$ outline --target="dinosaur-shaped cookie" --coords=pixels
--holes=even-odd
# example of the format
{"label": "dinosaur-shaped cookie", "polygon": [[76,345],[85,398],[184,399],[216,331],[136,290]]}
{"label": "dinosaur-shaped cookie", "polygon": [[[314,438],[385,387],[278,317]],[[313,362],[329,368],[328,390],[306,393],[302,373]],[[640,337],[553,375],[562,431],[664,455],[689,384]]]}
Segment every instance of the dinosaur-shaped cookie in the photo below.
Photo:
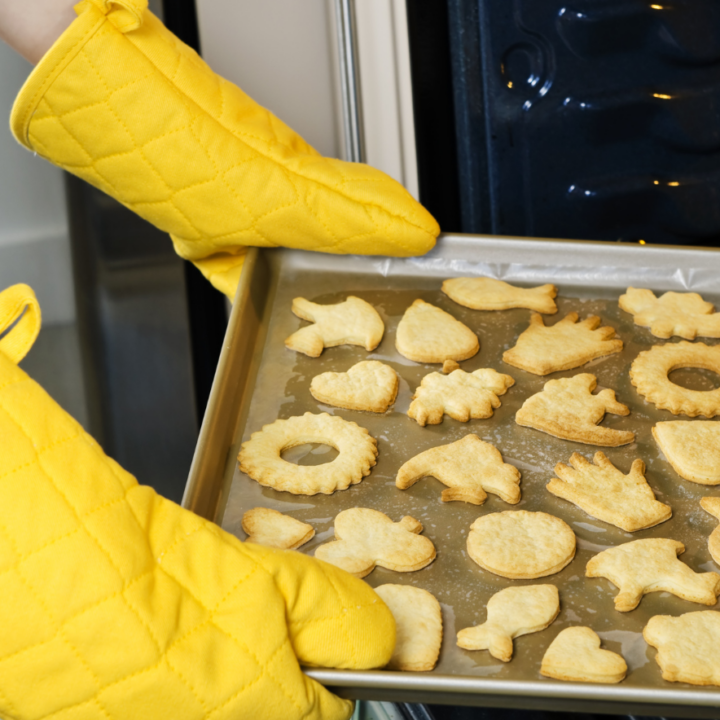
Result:
{"label": "dinosaur-shaped cookie", "polygon": [[601,638],[589,627],[577,626],[563,629],[549,646],[543,658],[540,673],[544,676],[566,681],[605,683],[617,683],[625,678],[627,671],[627,665],[624,659],[618,654],[601,648]]}
{"label": "dinosaur-shaped cookie", "polygon": [[[708,548],[712,557],[716,564],[720,565],[720,525],[718,525],[709,536],[708,543]],[[720,521],[720,497],[703,497],[700,502],[701,507]]]}
{"label": "dinosaur-shaped cookie", "polygon": [[352,508],[341,512],[336,516],[334,526],[336,540],[319,546],[315,553],[315,557],[335,565],[360,578],[365,577],[378,565],[387,569],[399,572],[410,572],[422,569],[433,561],[436,555],[436,550],[431,540],[418,534],[423,530],[421,523],[407,515],[396,523],[383,513],[373,509],[363,508]]}
{"label": "dinosaur-shaped cookie", "polygon": [[678,421],[659,422],[651,429],[658,446],[674,469],[684,479],[703,485],[720,485],[720,422],[710,421]]}
{"label": "dinosaur-shaped cookie", "polygon": [[461,422],[466,422],[470,419],[481,419],[490,417],[501,404],[498,396],[504,394],[515,382],[513,378],[490,369],[479,369],[471,373],[458,369],[447,375],[436,372],[426,375],[417,389],[407,414],[421,425],[442,423],[444,413]]}
{"label": "dinosaur-shaped cookie", "polygon": [[393,368],[379,361],[371,360],[358,362],[346,372],[328,372],[315,376],[311,382],[310,389],[311,393],[318,401],[338,407],[354,410],[359,410],[382,413],[395,401],[399,385],[398,376]]}
{"label": "dinosaur-shaped cookie", "polygon": [[398,472],[395,485],[402,491],[410,487],[423,477],[433,476],[449,487],[441,494],[442,502],[461,501],[477,505],[484,503],[489,492],[497,495],[506,502],[513,504],[519,502],[521,494],[519,489],[520,473],[514,466],[504,463],[500,452],[492,445],[483,441],[473,433],[455,442],[426,450],[405,463]]}
{"label": "dinosaur-shaped cookie", "polygon": [[632,431],[620,431],[598,426],[606,413],[626,416],[630,412],[628,407],[616,400],[614,390],[604,389],[596,395],[591,394],[597,385],[597,378],[588,372],[571,377],[548,381],[542,391],[528,398],[515,416],[517,424],[539,430],[563,439],[588,444],[612,447],[623,445],[631,442],[636,438]]}
{"label": "dinosaur-shaped cookie", "polygon": [[488,650],[492,656],[504,662],[509,662],[513,654],[513,639],[528,634],[538,632],[548,627],[556,618],[560,610],[558,589],[553,585],[546,584],[506,588],[493,595],[487,605],[487,621],[481,625],[460,630],[457,634],[457,643],[459,647],[469,650]]}
{"label": "dinosaur-shaped cookie", "polygon": [[657,298],[651,290],[628,287],[626,294],[620,295],[619,304],[621,309],[632,314],[635,324],[644,327],[649,327],[652,334],[657,337],[667,339],[673,336],[678,336],[688,340],[694,340],[697,336],[715,338],[720,338],[720,313],[715,313],[713,303],[705,302],[698,293],[685,293],[667,292]]}
{"label": "dinosaur-shaped cookie", "polygon": [[398,325],[396,336],[396,346],[398,351],[407,358],[416,362],[431,363],[442,363],[447,360],[461,361],[472,357],[479,351],[479,343],[477,335],[465,325],[443,310],[418,298],[406,311]]}
{"label": "dinosaur-shaped cookie", "polygon": [[714,605],[720,592],[720,575],[714,572],[696,573],[676,557],[686,549],[681,542],[669,539],[651,538],[632,541],[604,551],[593,557],[588,563],[586,569],[586,577],[605,577],[621,590],[615,599],[615,608],[622,612],[630,611],[637,607],[644,595],[651,592],[669,592],[683,599],[707,605]]}
{"label": "dinosaur-shaped cookie", "polygon": [[368,351],[374,350],[381,341],[384,331],[384,323],[378,313],[368,302],[350,295],[344,302],[328,305],[320,305],[299,297],[292,301],[292,312],[299,317],[314,323],[295,332],[285,340],[285,346],[314,358],[320,356],[324,348],[347,344],[363,346]]}
{"label": "dinosaur-shaped cookie", "polygon": [[248,536],[247,541],[258,544],[283,549],[296,549],[309,541],[316,534],[312,526],[275,510],[267,508],[257,507],[246,512],[242,519],[242,528]]}
{"label": "dinosaur-shaped cookie", "polygon": [[538,375],[544,375],[554,372],[575,368],[597,358],[620,352],[624,346],[622,340],[614,338],[615,330],[608,326],[600,327],[601,319],[596,316],[588,316],[585,320],[578,322],[578,313],[572,312],[554,325],[546,328],[541,315],[533,313],[529,327],[519,336],[516,345],[503,354],[503,359],[506,363]]}
{"label": "dinosaur-shaped cookie", "polygon": [[527,308],[540,313],[552,314],[558,311],[554,299],[557,294],[557,288],[551,284],[530,288],[517,287],[500,280],[484,277],[460,277],[443,281],[442,291],[454,301],[463,306],[479,310],[502,310],[514,308]]}
{"label": "dinosaur-shaped cookie", "polygon": [[442,615],[440,605],[435,597],[427,591],[413,586],[392,584],[385,584],[374,589],[391,611],[396,623],[396,645],[391,659],[386,668],[390,670],[413,671],[431,671],[435,666],[439,656],[442,639]]}
{"label": "dinosaur-shaped cookie", "polygon": [[643,636],[646,642],[658,650],[656,660],[662,671],[663,680],[674,682],[684,682],[699,686],[720,685],[720,612],[709,610],[686,613],[678,617],[659,615],[652,617],[643,630]]}
{"label": "dinosaur-shaped cookie", "polygon": [[673,513],[670,507],[656,500],[653,492],[644,477],[645,465],[639,458],[634,460],[629,474],[625,475],[615,467],[602,451],[595,453],[593,465],[576,452],[569,459],[571,467],[559,462],[554,469],[559,478],[553,478],[547,486],[548,490],[555,495],[576,504],[591,516],[614,525],[628,532],[632,532],[654,526],[669,519]]}

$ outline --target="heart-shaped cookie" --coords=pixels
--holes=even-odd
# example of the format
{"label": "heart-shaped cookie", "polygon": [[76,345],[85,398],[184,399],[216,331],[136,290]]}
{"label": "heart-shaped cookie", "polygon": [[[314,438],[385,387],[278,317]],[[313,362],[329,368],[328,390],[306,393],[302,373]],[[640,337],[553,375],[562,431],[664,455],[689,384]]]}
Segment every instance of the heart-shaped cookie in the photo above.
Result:
{"label": "heart-shaped cookie", "polygon": [[310,540],[315,534],[314,528],[308,524],[270,508],[256,507],[246,512],[242,519],[242,527],[248,536],[247,541],[253,543],[283,549],[296,549]]}
{"label": "heart-shaped cookie", "polygon": [[341,408],[384,413],[395,400],[398,389],[398,376],[394,369],[378,361],[362,361],[353,366],[346,372],[325,372],[313,378],[310,388],[312,394],[318,401]]}
{"label": "heart-shaped cookie", "polygon": [[607,683],[617,683],[624,679],[627,672],[627,664],[619,654],[600,648],[601,641],[598,635],[588,627],[568,627],[560,632],[548,648],[543,658],[540,671],[542,675],[560,680],[584,682]]}

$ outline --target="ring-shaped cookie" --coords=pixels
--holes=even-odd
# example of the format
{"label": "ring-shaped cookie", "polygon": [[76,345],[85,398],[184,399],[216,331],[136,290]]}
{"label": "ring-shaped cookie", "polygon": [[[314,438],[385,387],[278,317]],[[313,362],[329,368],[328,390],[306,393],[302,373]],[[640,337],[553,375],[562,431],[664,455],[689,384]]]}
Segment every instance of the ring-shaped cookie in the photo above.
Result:
{"label": "ring-shaped cookie", "polygon": [[[266,425],[242,445],[238,458],[241,470],[263,486],[300,495],[329,494],[358,483],[368,474],[377,461],[377,441],[370,436],[367,430],[354,423],[326,413],[314,414],[308,412],[301,416],[295,416]],[[339,454],[334,460],[326,464],[315,466],[301,466],[285,461],[281,456],[281,451],[307,443],[321,443],[335,448]]]}
{"label": "ring-shaped cookie", "polygon": [[633,362],[630,371],[631,382],[648,401],[654,403],[658,409],[665,409],[676,415],[683,414],[692,417],[701,416],[711,418],[720,414],[720,388],[708,391],[698,391],[684,388],[672,382],[667,375],[674,370],[681,368],[701,368],[710,370],[720,374],[720,346],[709,346],[700,342],[692,343],[684,341],[653,346],[650,350],[641,352]]}

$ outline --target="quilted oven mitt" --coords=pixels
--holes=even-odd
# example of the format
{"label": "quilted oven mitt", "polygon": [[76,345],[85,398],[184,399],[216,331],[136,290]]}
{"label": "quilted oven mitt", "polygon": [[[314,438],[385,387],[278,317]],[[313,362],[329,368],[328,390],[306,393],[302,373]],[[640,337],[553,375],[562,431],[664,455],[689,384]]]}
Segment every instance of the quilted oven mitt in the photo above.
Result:
{"label": "quilted oven mitt", "polygon": [[368,585],[336,568],[300,554],[245,543],[142,486],[102,451],[95,441],[16,365],[29,349],[40,327],[39,308],[30,288],[18,284],[0,295],[0,716],[6,720],[89,720],[230,719],[275,720],[348,718],[352,703],[338,698],[301,672],[298,664],[357,669],[383,666],[391,657],[396,631],[390,612]]}
{"label": "quilted oven mitt", "polygon": [[240,274],[245,246],[287,247],[328,252],[407,256],[423,254],[433,247],[439,228],[433,217],[396,182],[371,166],[324,158],[293,131],[231,83],[213,73],[192,49],[182,43],[147,9],[147,0],[84,0],[76,6],[77,18],[35,68],[16,100],[11,119],[12,132],[22,145],[96,186],[172,236],[178,254],[194,263],[217,288],[232,297]]}

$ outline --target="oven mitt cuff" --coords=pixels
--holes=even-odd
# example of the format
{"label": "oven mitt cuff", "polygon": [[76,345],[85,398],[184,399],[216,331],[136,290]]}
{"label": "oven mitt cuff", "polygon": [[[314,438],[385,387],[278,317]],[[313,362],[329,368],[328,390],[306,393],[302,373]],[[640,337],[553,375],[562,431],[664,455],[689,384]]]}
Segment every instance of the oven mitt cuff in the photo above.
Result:
{"label": "oven mitt cuff", "polygon": [[326,252],[410,256],[423,254],[432,248],[440,228],[432,217],[399,183],[370,166],[323,157],[281,121],[211,69],[147,10],[147,0],[84,0],[75,7],[78,17],[34,69],[16,100],[11,116],[11,129],[20,144],[101,189],[173,237],[177,253],[196,264],[215,286],[232,297],[242,263],[244,246],[285,247]]}
{"label": "oven mitt cuff", "polygon": [[383,666],[391,656],[396,630],[389,610],[367,584],[338,569],[301,554],[247,544],[142,486],[103,452],[96,442],[15,364],[30,348],[39,328],[38,306],[29,288],[18,286],[0,294],[0,501],[0,716],[9,720],[78,720],[234,719],[238,718],[331,720],[349,717],[353,704],[335,696],[301,672],[300,665],[361,669]]}

